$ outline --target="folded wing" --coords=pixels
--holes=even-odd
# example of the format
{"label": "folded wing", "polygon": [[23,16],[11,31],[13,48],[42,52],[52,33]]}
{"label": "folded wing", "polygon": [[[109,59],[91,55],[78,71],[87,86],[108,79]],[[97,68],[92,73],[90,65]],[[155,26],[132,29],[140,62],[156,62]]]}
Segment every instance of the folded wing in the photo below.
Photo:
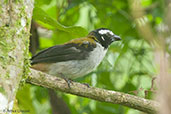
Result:
{"label": "folded wing", "polygon": [[77,44],[73,43],[73,42],[62,45],[57,45],[46,49],[40,52],[31,58],[31,64],[34,65],[32,64],[43,63],[51,63],[67,61],[72,60],[82,60],[86,59],[89,55],[89,52],[94,50],[93,49],[96,47],[93,43],[93,46],[92,43],[86,41],[85,43],[84,41],[82,42]]}

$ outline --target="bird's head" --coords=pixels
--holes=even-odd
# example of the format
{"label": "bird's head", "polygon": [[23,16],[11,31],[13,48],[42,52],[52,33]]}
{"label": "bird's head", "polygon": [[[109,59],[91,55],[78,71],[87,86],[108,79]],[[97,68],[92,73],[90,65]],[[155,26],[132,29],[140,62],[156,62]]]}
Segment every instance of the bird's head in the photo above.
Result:
{"label": "bird's head", "polygon": [[94,30],[89,33],[89,36],[93,38],[93,39],[101,44],[104,48],[108,48],[108,47],[112,42],[121,40],[120,36],[115,35],[112,31],[106,28],[101,28]]}

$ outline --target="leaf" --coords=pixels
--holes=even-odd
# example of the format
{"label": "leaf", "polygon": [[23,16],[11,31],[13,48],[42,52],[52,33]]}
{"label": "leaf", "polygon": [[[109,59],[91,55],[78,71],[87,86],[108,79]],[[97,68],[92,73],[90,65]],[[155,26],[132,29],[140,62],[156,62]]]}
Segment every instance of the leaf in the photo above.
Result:
{"label": "leaf", "polygon": [[29,111],[30,114],[35,114],[35,110],[33,105],[32,102],[31,94],[30,89],[30,85],[26,84],[25,84],[23,88],[22,86],[22,88],[18,90],[17,95],[16,97],[18,101],[18,105],[20,109],[21,110],[25,111]]}
{"label": "leaf", "polygon": [[33,5],[38,6],[46,5],[51,4],[49,3],[53,0],[35,0],[35,4]]}
{"label": "leaf", "polygon": [[75,26],[67,27],[61,24],[54,19],[52,18],[48,15],[47,14],[47,13],[40,8],[36,7],[35,6],[33,13],[33,19],[35,20],[40,24],[46,28],[54,30],[56,29],[67,32],[74,35],[78,37],[82,37],[87,35],[87,33],[88,33],[86,29],[82,28],[83,27]]}

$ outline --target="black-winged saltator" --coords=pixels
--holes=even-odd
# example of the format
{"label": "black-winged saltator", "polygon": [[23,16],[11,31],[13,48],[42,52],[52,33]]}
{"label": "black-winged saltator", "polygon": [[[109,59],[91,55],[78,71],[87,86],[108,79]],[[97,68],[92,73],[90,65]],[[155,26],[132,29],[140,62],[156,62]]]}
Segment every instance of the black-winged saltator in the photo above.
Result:
{"label": "black-winged saltator", "polygon": [[54,46],[41,51],[32,57],[31,60],[32,68],[45,72],[51,75],[60,76],[65,79],[73,79],[84,76],[89,73],[91,72],[100,64],[104,57],[107,51],[110,44],[115,41],[121,40],[121,38],[113,33],[111,30],[105,28],[101,28],[90,32],[86,37],[75,39],[61,45],[56,45]]}

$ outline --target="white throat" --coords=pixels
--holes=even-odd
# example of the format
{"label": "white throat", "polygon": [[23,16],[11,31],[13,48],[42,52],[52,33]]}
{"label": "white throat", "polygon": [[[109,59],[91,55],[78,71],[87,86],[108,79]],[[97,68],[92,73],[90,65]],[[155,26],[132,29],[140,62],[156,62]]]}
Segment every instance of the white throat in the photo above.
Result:
{"label": "white throat", "polygon": [[96,42],[96,46],[97,46],[91,53],[89,57],[89,60],[93,62],[95,64],[96,64],[95,68],[100,64],[106,54],[107,51],[108,50],[104,48],[101,44],[97,43]]}

